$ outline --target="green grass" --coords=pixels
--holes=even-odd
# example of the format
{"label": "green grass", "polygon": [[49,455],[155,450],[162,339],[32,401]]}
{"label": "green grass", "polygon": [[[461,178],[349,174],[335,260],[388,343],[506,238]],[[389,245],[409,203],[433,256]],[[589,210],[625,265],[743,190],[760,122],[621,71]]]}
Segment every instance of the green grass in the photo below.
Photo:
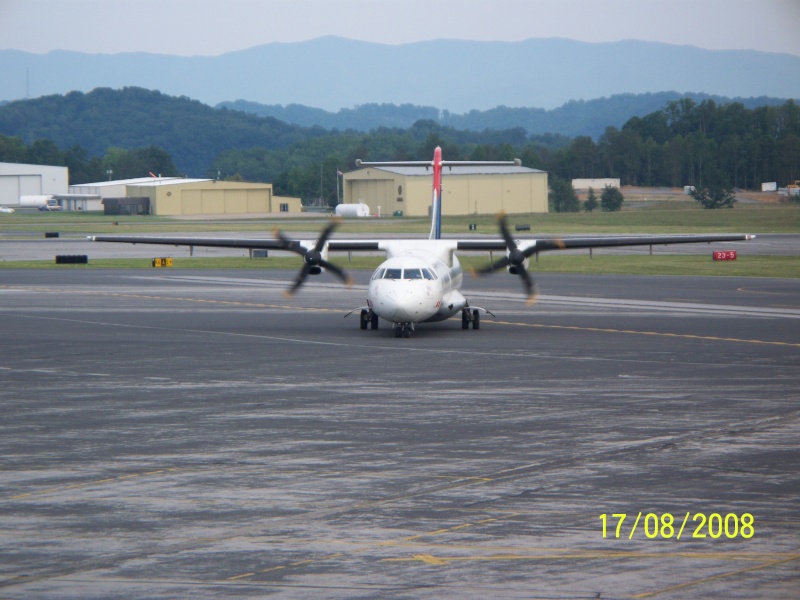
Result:
{"label": "green grass", "polygon": [[[739,205],[733,209],[705,210],[692,202],[661,203],[658,207],[645,207],[613,213],[596,212],[590,213],[551,213],[539,215],[509,216],[509,224],[531,224],[531,233],[560,234],[564,233],[581,234],[608,233],[618,234],[693,233],[800,233],[800,205]],[[496,229],[495,217],[485,216],[481,217],[449,217],[444,219],[443,230],[448,233],[468,233],[468,223],[477,223],[477,233],[493,233]]]}
{"label": "green grass", "polygon": [[[696,202],[653,203],[613,213],[557,213],[509,216],[509,225],[526,224],[531,226],[531,234],[583,234],[606,233],[621,234],[644,233],[800,233],[800,204],[738,204],[734,209],[704,210]],[[276,226],[288,232],[311,232],[319,230],[330,220],[327,216],[317,217],[229,220],[187,220],[168,217],[118,216],[113,217],[91,212],[37,213],[18,213],[0,216],[0,226],[3,230],[25,234],[50,231],[72,234],[156,234],[164,232],[194,233],[235,231],[269,235]],[[431,225],[427,218],[401,218],[388,217],[379,219],[348,219],[339,227],[337,234],[359,233],[363,234],[378,233],[405,235],[425,235]],[[444,216],[442,232],[467,237],[471,235],[469,224],[477,224],[477,234],[493,234],[498,230],[494,215]]]}
{"label": "green grass", "polygon": [[[532,230],[518,233],[519,237],[533,237],[539,234],[564,234],[751,233],[800,233],[800,205],[772,204],[740,204],[730,210],[704,210],[694,202],[672,201],[646,204],[614,213],[592,213],[517,215],[509,217],[509,225],[528,224]],[[287,232],[317,232],[329,221],[329,217],[312,217],[203,221],[143,216],[109,216],[90,212],[40,213],[18,213],[0,216],[0,226],[6,239],[13,238],[16,231],[23,240],[50,230],[73,236],[105,233],[141,234],[253,232],[253,237],[270,237],[273,229],[278,227]],[[587,255],[542,254],[538,263],[531,262],[531,271],[570,273],[629,273],[634,274],[758,276],[800,278],[800,257],[740,256],[738,261],[714,262],[710,256],[660,255],[648,256],[646,248],[641,255],[605,255],[598,250],[592,261]],[[428,218],[347,219],[335,234],[341,237],[356,233],[424,237],[430,226]],[[272,257],[267,259],[186,257],[174,259],[174,269],[250,269],[257,268],[298,269],[300,264],[296,257]],[[56,265],[50,261],[16,261],[0,262],[0,268],[152,268],[148,259],[90,259],[90,265]],[[495,235],[497,231],[496,217],[490,215],[445,217],[443,221],[443,233],[464,238],[472,237],[469,224],[476,223],[478,235]],[[332,256],[337,263],[348,269],[374,269],[383,259],[378,256],[354,256],[349,263],[347,256]],[[465,266],[482,266],[488,262],[488,257],[467,256],[460,257]]]}
{"label": "green grass", "polygon": [[[712,261],[709,251],[708,255],[687,256],[683,255],[595,255],[591,259],[588,254],[566,256],[553,253],[541,255],[538,262],[531,261],[529,270],[533,273],[570,273],[660,275],[761,277],[800,278],[800,257],[784,256],[740,256],[736,261]],[[265,259],[250,259],[246,257],[186,257],[173,259],[172,270],[189,269],[275,269],[298,270],[301,265],[300,259],[292,257],[273,257]],[[151,269],[151,261],[147,259],[124,259],[90,259],[89,265],[55,265],[54,261],[24,261],[0,262],[0,268],[83,269]],[[377,256],[355,257],[349,262],[346,256],[332,256],[331,259],[346,270],[370,270],[376,268],[385,258]],[[489,258],[475,256],[465,256],[460,259],[465,268],[485,266]]]}

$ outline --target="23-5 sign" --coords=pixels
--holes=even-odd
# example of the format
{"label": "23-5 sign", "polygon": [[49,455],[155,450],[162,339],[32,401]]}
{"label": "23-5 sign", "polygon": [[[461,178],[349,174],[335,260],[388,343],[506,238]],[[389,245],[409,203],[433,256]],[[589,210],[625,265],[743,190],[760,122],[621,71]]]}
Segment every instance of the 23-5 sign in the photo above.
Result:
{"label": "23-5 sign", "polygon": [[712,255],[714,261],[718,261],[735,260],[737,259],[737,252],[733,250],[728,251],[713,251]]}

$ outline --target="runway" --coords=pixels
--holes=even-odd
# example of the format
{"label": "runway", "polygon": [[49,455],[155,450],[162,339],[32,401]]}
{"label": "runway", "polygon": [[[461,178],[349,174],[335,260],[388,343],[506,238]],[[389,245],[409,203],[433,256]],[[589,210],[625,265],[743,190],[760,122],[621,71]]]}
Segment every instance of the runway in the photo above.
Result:
{"label": "runway", "polygon": [[281,295],[292,275],[286,271],[0,270],[0,457],[0,598],[258,597],[307,598],[795,598],[800,580],[800,393],[800,280],[720,278],[539,275],[540,303],[526,308],[517,278],[500,275],[465,283],[469,301],[492,311],[477,330],[462,331],[459,320],[420,326],[410,339],[396,339],[384,321],[377,331],[359,331],[358,315],[342,316],[364,302],[366,273],[349,290],[322,276],[289,301]]}

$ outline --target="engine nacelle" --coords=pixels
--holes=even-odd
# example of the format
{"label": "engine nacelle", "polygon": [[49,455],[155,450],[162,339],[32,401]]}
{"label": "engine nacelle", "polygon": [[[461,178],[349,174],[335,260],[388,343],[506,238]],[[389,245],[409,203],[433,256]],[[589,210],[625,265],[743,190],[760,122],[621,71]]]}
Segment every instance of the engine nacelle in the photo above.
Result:
{"label": "engine nacelle", "polygon": [[308,273],[310,275],[318,275],[327,270],[319,264],[319,260],[321,259],[327,262],[328,260],[328,247],[327,242],[319,253],[315,253],[313,250],[316,244],[316,241],[302,241],[300,244],[306,251],[305,261],[310,265]]}
{"label": "engine nacelle", "polygon": [[[513,275],[519,275],[519,267],[510,263],[506,268],[507,272]],[[527,271],[529,264],[529,259],[526,258],[523,262],[522,266]],[[507,250],[506,253],[506,258],[510,257],[511,252]]]}

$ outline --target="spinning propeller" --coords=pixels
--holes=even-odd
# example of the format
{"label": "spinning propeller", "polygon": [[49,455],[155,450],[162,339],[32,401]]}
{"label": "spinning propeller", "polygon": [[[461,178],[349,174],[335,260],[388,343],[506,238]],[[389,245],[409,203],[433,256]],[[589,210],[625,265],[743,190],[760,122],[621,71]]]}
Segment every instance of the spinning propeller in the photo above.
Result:
{"label": "spinning propeller", "polygon": [[323,258],[322,252],[334,228],[339,224],[340,220],[334,220],[325,227],[313,248],[308,249],[298,241],[289,239],[279,230],[275,229],[275,237],[282,242],[283,249],[293,252],[303,257],[304,264],[290,287],[286,292],[287,297],[293,295],[304,282],[309,274],[318,274],[324,268],[332,273],[349,286],[353,281],[342,269]]}
{"label": "spinning propeller", "polygon": [[502,212],[498,217],[498,222],[501,234],[505,242],[508,252],[506,255],[488,266],[481,269],[473,269],[472,274],[476,276],[485,275],[506,267],[510,267],[510,272],[519,275],[522,280],[527,297],[527,304],[530,305],[536,302],[536,295],[534,283],[525,266],[525,261],[533,254],[537,251],[536,246],[530,246],[524,250],[520,250],[510,234],[508,229],[505,215]]}

